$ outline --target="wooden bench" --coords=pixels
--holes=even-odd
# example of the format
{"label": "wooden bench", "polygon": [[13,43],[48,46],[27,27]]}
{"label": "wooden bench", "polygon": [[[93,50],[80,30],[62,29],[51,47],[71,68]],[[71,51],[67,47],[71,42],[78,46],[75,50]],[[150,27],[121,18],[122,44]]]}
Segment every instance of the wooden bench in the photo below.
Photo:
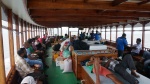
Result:
{"label": "wooden bench", "polygon": [[77,78],[77,79],[81,79],[81,73],[82,75],[81,70],[81,61],[83,61],[89,59],[90,59],[91,56],[101,57],[105,56],[109,58],[109,57],[113,57],[116,58],[117,57],[117,53],[116,52],[115,53],[113,49],[112,51],[107,49],[108,50],[77,50],[72,52],[72,63],[73,61],[72,66],[73,66],[73,70]]}

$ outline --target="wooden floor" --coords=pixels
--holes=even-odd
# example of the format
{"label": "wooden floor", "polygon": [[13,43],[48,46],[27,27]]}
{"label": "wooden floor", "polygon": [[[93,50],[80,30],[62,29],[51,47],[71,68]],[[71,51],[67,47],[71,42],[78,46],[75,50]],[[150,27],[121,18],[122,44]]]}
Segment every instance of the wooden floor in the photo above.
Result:
{"label": "wooden floor", "polygon": [[55,63],[52,59],[52,54],[51,56],[52,52],[52,50],[50,47],[47,51],[47,52],[49,56],[49,57],[46,58],[46,61],[47,63],[50,67],[47,69],[45,69],[45,72],[48,76],[48,84],[78,84],[78,82],[73,72],[71,73],[62,73],[62,70],[60,70],[60,67],[56,67]]}

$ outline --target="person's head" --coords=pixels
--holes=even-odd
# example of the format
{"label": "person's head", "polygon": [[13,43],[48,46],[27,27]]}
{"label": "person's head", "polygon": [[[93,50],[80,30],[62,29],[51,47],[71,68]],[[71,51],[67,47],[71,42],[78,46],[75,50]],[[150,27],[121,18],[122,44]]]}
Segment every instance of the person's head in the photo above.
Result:
{"label": "person's head", "polygon": [[74,37],[71,37],[70,40],[70,42],[73,42],[74,41]]}
{"label": "person's head", "polygon": [[32,42],[35,42],[35,38],[32,38]]}
{"label": "person's head", "polygon": [[32,39],[28,39],[27,42],[30,44],[32,44],[33,39],[32,41]]}
{"label": "person's head", "polygon": [[90,61],[94,61],[94,57],[93,55],[90,59]]}
{"label": "person's head", "polygon": [[96,34],[98,34],[98,31],[96,31]]}
{"label": "person's head", "polygon": [[25,47],[23,48],[27,48],[26,49],[30,47],[30,44],[28,42],[24,42],[23,46]]}
{"label": "person's head", "polygon": [[137,38],[136,43],[139,44],[141,43],[141,39],[139,38]]}
{"label": "person's head", "polygon": [[18,55],[22,57],[24,57],[24,56],[26,53],[25,48],[20,48],[17,52]]}
{"label": "person's head", "polygon": [[124,32],[122,35],[123,38],[126,38],[126,34]]}
{"label": "person's head", "polygon": [[46,36],[44,33],[43,36]]}
{"label": "person's head", "polygon": [[94,33],[93,29],[92,32],[93,33]]}

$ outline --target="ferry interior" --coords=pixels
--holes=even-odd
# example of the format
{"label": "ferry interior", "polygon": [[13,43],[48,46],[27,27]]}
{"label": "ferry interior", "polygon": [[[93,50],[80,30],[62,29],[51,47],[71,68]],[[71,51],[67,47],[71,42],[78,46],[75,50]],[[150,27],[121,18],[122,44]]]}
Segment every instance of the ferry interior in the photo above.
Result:
{"label": "ferry interior", "polygon": [[0,0],[0,58],[0,84],[150,84],[150,17],[150,0]]}

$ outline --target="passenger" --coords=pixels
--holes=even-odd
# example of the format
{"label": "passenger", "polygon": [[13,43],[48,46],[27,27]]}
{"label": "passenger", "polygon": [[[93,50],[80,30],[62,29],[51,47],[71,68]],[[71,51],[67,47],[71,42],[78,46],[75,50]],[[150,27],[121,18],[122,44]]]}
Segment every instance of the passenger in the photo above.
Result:
{"label": "passenger", "polygon": [[85,34],[81,32],[80,36],[82,40],[83,39],[85,38]]}
{"label": "passenger", "polygon": [[150,73],[149,75],[150,71],[150,67],[149,69],[150,63],[150,52],[149,51],[145,51],[143,54],[142,59],[139,61],[142,63],[144,63],[144,71],[148,77],[150,77]]}
{"label": "passenger", "polygon": [[99,35],[97,30],[95,35],[94,33],[95,40],[100,41],[100,35]]}
{"label": "passenger", "polygon": [[136,43],[138,44],[135,44],[132,46],[131,55],[134,56],[138,55],[140,52],[141,49],[142,51],[141,40],[140,38],[137,38]]}
{"label": "passenger", "polygon": [[[87,67],[88,66],[92,66],[91,69],[91,71],[95,73],[96,75],[96,84],[100,84],[100,80],[99,76],[100,74],[106,77],[111,79],[115,84],[124,84],[119,80],[118,80],[114,74],[104,67],[99,65],[101,64],[99,64],[100,62],[100,60],[96,58],[92,57],[91,56],[90,61],[86,62]],[[94,69],[93,66],[93,64],[94,65]],[[97,66],[98,64],[99,66]],[[93,68],[93,71],[92,69]]]}
{"label": "passenger", "polygon": [[[105,63],[105,67],[114,71],[119,74],[127,81],[131,84],[139,84],[139,81],[135,78],[139,78],[140,76],[136,74],[136,68],[133,61],[132,56],[130,54],[126,54],[128,55],[125,55],[122,61],[120,62],[116,60],[112,59],[108,60],[106,64]],[[131,74],[129,74],[126,70],[128,67],[131,71]],[[95,67],[97,67],[96,65]]]}
{"label": "passenger", "polygon": [[41,60],[36,58],[37,57],[32,57],[31,54],[32,54],[30,50],[28,49],[30,46],[28,42],[25,42],[24,45],[24,49],[25,47],[27,54],[26,52],[27,58],[25,58],[26,62],[31,66],[33,66],[34,64],[38,64],[42,67],[39,69],[43,69],[43,64]]}
{"label": "passenger", "polygon": [[[22,78],[25,78],[27,76],[32,76],[35,80],[39,78],[40,78],[40,80],[44,82],[45,81],[46,81],[44,77],[46,76],[42,75],[40,71],[36,69],[30,67],[30,65],[24,60],[24,56],[27,54],[24,52],[24,48],[20,48],[17,52],[18,56],[17,54],[15,61],[16,69],[19,73]],[[34,67],[39,68],[39,65],[35,64]]]}
{"label": "passenger", "polygon": [[126,34],[124,32],[121,37],[118,37],[116,41],[118,53],[118,57],[121,59],[123,56],[124,50],[124,46],[125,48],[128,44],[126,38]]}
{"label": "passenger", "polygon": [[94,38],[94,33],[93,29],[91,34],[90,32],[90,37],[92,41]]}

